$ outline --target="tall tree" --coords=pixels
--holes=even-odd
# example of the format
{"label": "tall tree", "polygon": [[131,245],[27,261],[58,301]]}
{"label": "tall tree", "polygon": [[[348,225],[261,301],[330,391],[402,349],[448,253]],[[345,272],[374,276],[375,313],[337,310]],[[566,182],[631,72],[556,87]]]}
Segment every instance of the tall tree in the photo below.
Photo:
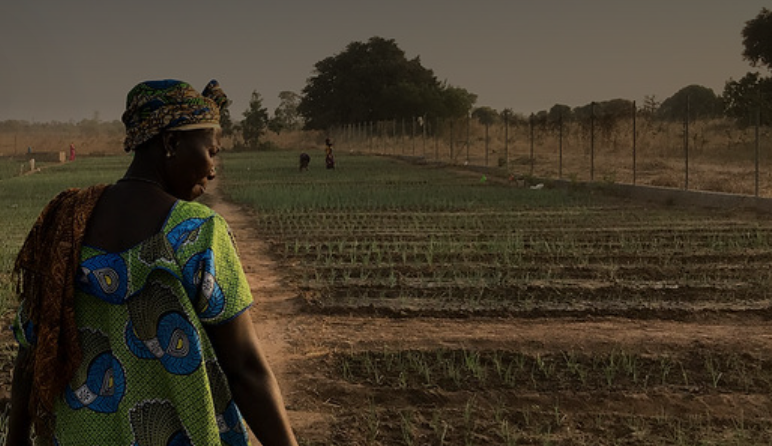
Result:
{"label": "tall tree", "polygon": [[300,128],[302,123],[302,119],[298,111],[298,107],[300,103],[301,97],[296,93],[289,91],[281,91],[279,95],[280,102],[279,106],[275,109],[273,118],[271,118],[268,124],[268,129],[279,135],[282,131],[296,130]]}
{"label": "tall tree", "polygon": [[244,142],[249,148],[256,149],[259,145],[259,140],[265,133],[268,122],[268,113],[267,108],[263,107],[262,102],[262,97],[257,91],[253,91],[251,97],[248,108],[243,114],[244,119],[241,123],[241,129]]}
{"label": "tall tree", "polygon": [[439,83],[432,71],[423,67],[418,57],[408,60],[393,39],[373,37],[366,42],[351,42],[342,53],[318,61],[314,67],[314,75],[307,80],[298,110],[305,120],[305,127],[311,129],[324,129],[337,124],[405,118],[428,115],[441,117],[448,116],[466,116],[477,97],[461,89]]}
{"label": "tall tree", "polygon": [[762,8],[761,12],[753,19],[748,21],[742,31],[744,50],[742,54],[745,59],[750,61],[752,66],[762,65],[772,70],[772,12],[766,8]]}
{"label": "tall tree", "polygon": [[228,100],[224,105],[220,107],[220,123],[222,130],[223,136],[230,136],[234,133],[235,129],[234,124],[231,118],[229,106],[231,105],[232,101]]}
{"label": "tall tree", "polygon": [[713,90],[707,87],[693,84],[683,88],[670,97],[664,100],[658,109],[657,116],[662,119],[673,121],[682,121],[686,116],[687,102],[689,106],[689,119],[693,120],[701,118],[714,118],[722,115],[724,106],[721,98],[717,96]]}

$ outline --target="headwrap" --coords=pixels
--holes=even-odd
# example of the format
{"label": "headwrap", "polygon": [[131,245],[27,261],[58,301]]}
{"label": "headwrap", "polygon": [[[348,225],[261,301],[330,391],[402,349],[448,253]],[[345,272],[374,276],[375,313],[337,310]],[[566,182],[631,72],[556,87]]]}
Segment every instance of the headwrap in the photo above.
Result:
{"label": "headwrap", "polygon": [[18,372],[31,374],[33,384],[29,404],[37,432],[42,433],[49,430],[55,400],[62,393],[77,369],[82,357],[74,311],[74,291],[76,274],[80,259],[80,250],[88,221],[97,202],[107,185],[98,185],[83,189],[69,189],[56,196],[42,211],[28,235],[15,261],[13,272],[16,279],[17,293],[34,327],[35,331],[31,369]]}
{"label": "headwrap", "polygon": [[136,86],[127,94],[126,109],[121,118],[127,131],[124,146],[125,151],[129,152],[165,130],[188,130],[204,128],[220,128],[220,109],[227,104],[228,99],[216,80],[210,81],[201,94],[187,83],[177,80],[169,80],[145,81]]}

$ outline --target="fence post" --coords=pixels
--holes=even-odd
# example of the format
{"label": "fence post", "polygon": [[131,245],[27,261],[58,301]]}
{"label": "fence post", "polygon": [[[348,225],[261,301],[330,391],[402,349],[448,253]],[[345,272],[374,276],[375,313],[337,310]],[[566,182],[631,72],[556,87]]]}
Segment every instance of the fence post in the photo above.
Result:
{"label": "fence post", "polygon": [[559,179],[562,179],[563,155],[563,116],[561,111],[558,118],[559,128]]}
{"label": "fence post", "polygon": [[401,118],[401,131],[400,135],[399,142],[402,147],[401,153],[404,155],[405,151],[404,139],[405,133],[405,122],[404,118],[405,117]]}
{"label": "fence post", "polygon": [[635,100],[633,101],[632,108],[632,167],[632,184],[635,185],[636,184],[637,168],[636,164],[637,154],[637,150],[636,141],[637,143],[636,125],[637,109]]}
{"label": "fence post", "polygon": [[591,148],[590,152],[591,157],[590,176],[590,181],[594,181],[594,139],[595,112],[595,104],[594,100],[591,104],[591,126],[590,130],[591,134]]}
{"label": "fence post", "polygon": [[435,126],[433,130],[434,130],[433,137],[435,144],[435,161],[439,161],[439,129],[440,127],[439,122],[439,118],[435,118]]}
{"label": "fence post", "polygon": [[454,135],[453,126],[454,121],[452,118],[450,121],[450,157],[451,163],[454,159],[453,154],[454,150],[453,139]]}
{"label": "fence post", "polygon": [[486,120],[485,127],[485,166],[488,167],[489,163],[489,124]]}
{"label": "fence post", "polygon": [[759,130],[760,132],[761,110],[761,90],[759,87],[758,96],[758,104],[756,112],[755,135],[755,196],[758,197],[759,195],[759,173],[760,137]]}
{"label": "fence post", "polygon": [[466,143],[466,160],[467,164],[469,163],[470,159],[470,138],[471,116],[471,110],[467,115],[467,122]]}
{"label": "fence post", "polygon": [[391,149],[391,154],[396,156],[398,147],[397,136],[397,122],[396,118],[391,121],[391,135],[390,139]]}
{"label": "fence post", "polygon": [[684,140],[685,172],[685,176],[684,189],[687,190],[689,189],[689,125],[690,103],[690,95],[687,95],[686,100],[686,111],[684,123]]}
{"label": "fence post", "polygon": [[535,114],[531,113],[529,118],[530,138],[530,176],[533,176],[534,172],[534,115]]}
{"label": "fence post", "polygon": [[411,117],[411,138],[412,152],[412,156],[415,156],[415,129],[416,119],[415,117]]}
{"label": "fence post", "polygon": [[505,168],[509,174],[509,154],[508,141],[509,137],[508,133],[508,127],[509,121],[508,119],[509,115],[508,110],[505,109],[504,112],[505,130],[504,128],[505,134],[505,145],[504,149],[505,155],[504,154],[505,160]]}
{"label": "fence post", "polygon": [[420,122],[422,134],[422,155],[425,159],[426,157],[426,127],[428,124],[428,122],[424,114],[424,116],[420,117],[421,121]]}

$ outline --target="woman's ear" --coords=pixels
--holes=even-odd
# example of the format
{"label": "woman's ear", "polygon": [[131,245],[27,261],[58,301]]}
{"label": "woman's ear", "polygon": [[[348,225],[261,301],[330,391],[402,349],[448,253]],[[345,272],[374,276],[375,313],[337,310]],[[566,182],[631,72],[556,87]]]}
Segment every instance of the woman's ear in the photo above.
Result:
{"label": "woman's ear", "polygon": [[173,158],[176,154],[178,143],[178,137],[175,132],[167,132],[162,133],[162,142],[165,153],[166,158]]}

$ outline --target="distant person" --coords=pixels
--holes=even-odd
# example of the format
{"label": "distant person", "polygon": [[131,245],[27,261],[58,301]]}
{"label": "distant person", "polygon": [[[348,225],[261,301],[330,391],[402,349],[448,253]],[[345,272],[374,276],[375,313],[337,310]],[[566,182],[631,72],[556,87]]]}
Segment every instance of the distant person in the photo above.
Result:
{"label": "distant person", "polygon": [[325,153],[326,151],[325,158],[325,164],[327,169],[335,169],[335,162],[333,152],[333,144],[331,138],[326,138],[325,142],[326,146]]}
{"label": "distant person", "polygon": [[76,156],[74,143],[71,143],[69,147],[69,161],[74,161]]}
{"label": "distant person", "polygon": [[20,301],[13,330],[20,345],[14,369],[6,445],[29,445],[33,424],[37,445],[248,445],[247,422],[262,446],[297,446],[276,380],[255,334],[251,311],[253,297],[225,219],[206,206],[193,201],[204,193],[209,182],[215,179],[214,158],[220,150],[220,107],[228,100],[216,81],[211,81],[201,93],[179,80],[142,81],[128,93],[122,120],[126,128],[124,149],[135,153],[125,174],[113,184],[63,191],[45,207],[26,239],[13,267]]}
{"label": "distant person", "polygon": [[27,154],[31,154],[32,152],[32,148],[33,147],[29,146],[28,145]]}
{"label": "distant person", "polygon": [[310,156],[306,153],[301,153],[299,159],[299,170],[302,171],[307,171],[310,161]]}

